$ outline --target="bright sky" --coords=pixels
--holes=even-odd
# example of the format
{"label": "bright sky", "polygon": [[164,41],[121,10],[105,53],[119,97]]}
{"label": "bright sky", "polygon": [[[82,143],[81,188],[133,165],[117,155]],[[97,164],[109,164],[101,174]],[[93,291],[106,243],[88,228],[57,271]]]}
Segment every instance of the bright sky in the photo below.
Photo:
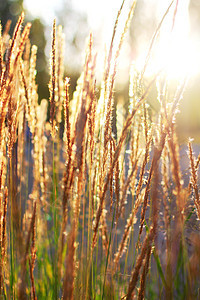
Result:
{"label": "bright sky", "polygon": [[55,0],[57,1],[51,0],[24,0],[24,7],[31,13],[33,17],[38,17],[43,18],[48,24],[49,22],[51,23],[55,16],[55,9],[56,9],[61,5],[62,1],[63,0]]}
{"label": "bright sky", "polygon": [[[112,18],[116,12],[120,5],[122,1],[120,0],[100,0],[102,1],[96,0],[72,0],[68,1],[77,11],[84,12],[88,15],[88,19],[90,24],[94,28],[98,26],[102,19],[108,17]],[[47,23],[51,23],[55,16],[55,11],[58,10],[64,6],[64,0],[24,0],[24,6],[31,12],[33,16],[38,17],[42,17]]]}
{"label": "bright sky", "polygon": [[[112,32],[113,26],[112,26],[116,17],[118,10],[121,6],[122,0],[71,0],[24,0],[24,6],[31,13],[33,17],[41,17],[47,24],[51,26],[56,15],[56,11],[62,10],[62,7],[65,7],[65,2],[69,3],[73,9],[84,14],[86,14],[90,29],[93,33],[101,28],[102,34],[105,38],[104,42],[107,42],[109,36],[109,40]],[[131,0],[127,0],[127,5],[131,3]]]}
{"label": "bright sky", "polygon": [[[188,8],[189,0],[180,0],[178,7],[178,12],[176,18],[176,23],[172,37],[169,35],[172,23],[174,8],[171,9],[171,12],[165,22],[160,35],[161,37],[159,45],[157,45],[156,58],[154,62],[154,67],[158,68],[163,65],[163,61],[165,61],[167,66],[167,72],[175,77],[178,76],[183,75],[183,71],[196,73],[200,69],[199,54],[200,45],[197,45],[197,41],[191,41],[189,34],[189,27]],[[104,40],[100,42],[100,44],[109,43],[111,36],[114,22],[118,10],[121,4],[122,0],[71,0],[69,2],[73,8],[80,12],[86,13],[88,18],[89,27],[94,33],[101,28],[101,35]],[[24,5],[28,10],[32,12],[33,17],[42,17],[45,22],[50,26],[52,25],[56,10],[62,9],[64,0],[24,0]],[[147,0],[145,7],[148,14],[148,6],[154,5],[155,8],[154,13],[158,16],[158,20],[160,20],[171,0]],[[130,6],[131,0],[127,0],[127,2]],[[143,56],[141,60],[145,60]]]}

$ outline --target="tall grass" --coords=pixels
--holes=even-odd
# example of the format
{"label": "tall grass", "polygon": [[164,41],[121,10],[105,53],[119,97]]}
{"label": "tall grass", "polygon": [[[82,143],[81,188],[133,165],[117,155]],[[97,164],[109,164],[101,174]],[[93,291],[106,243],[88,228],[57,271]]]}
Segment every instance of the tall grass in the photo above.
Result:
{"label": "tall grass", "polygon": [[[98,99],[95,75],[96,67],[96,55],[93,50],[93,38],[91,33],[86,48],[85,63],[72,99],[69,95],[70,79],[64,77],[63,52],[64,38],[61,27],[53,23],[49,89],[49,100],[38,98],[36,75],[37,46],[31,46],[28,36],[31,27],[29,23],[22,29],[24,14],[20,16],[12,37],[9,36],[9,23],[0,36],[0,193],[0,291],[2,299],[172,299],[194,299],[199,297],[199,275],[200,255],[199,228],[200,206],[198,180],[199,157],[196,159],[193,153],[191,140],[188,144],[190,179],[187,185],[181,169],[180,151],[176,131],[176,116],[184,90],[186,81],[181,82],[172,94],[169,82],[162,71],[151,78],[148,84],[144,84],[144,74],[151,55],[152,48],[167,13],[173,8],[174,0],[169,6],[154,34],[143,70],[139,73],[132,67],[130,76],[129,109],[123,121],[118,115],[113,119],[114,101],[114,89],[120,52],[136,3],[132,4],[120,38],[116,39],[118,23],[125,1],[123,1],[117,16],[110,47],[105,59],[104,73]],[[147,103],[149,91],[156,82],[157,88],[157,98],[160,104],[160,110],[154,119]],[[47,121],[48,102],[50,106],[50,117]],[[118,131],[113,132],[114,122]],[[120,103],[115,111],[120,112]],[[114,45],[117,39],[118,43],[115,51]],[[174,23],[177,5],[175,6]]]}

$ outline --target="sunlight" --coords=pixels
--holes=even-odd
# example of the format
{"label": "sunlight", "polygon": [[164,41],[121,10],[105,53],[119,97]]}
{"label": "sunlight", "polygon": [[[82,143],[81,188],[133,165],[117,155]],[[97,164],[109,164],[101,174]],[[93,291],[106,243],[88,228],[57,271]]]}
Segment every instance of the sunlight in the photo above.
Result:
{"label": "sunlight", "polygon": [[164,46],[159,46],[160,55],[157,56],[157,62],[158,66],[162,66],[162,61],[164,61],[164,69],[169,78],[173,79],[185,77],[190,77],[197,74],[199,71],[200,64],[199,63],[199,56],[196,47],[195,47],[193,42],[188,38],[184,40],[180,40],[174,38],[171,47],[168,48]]}
{"label": "sunlight", "polygon": [[[189,17],[188,9],[189,1],[185,0],[179,4],[174,25],[174,27],[172,26],[173,20],[173,9],[167,17],[161,29],[159,40],[157,41],[148,70],[149,75],[163,69],[169,79],[180,79],[184,77],[189,77],[194,76],[198,73],[200,69],[199,50],[199,42],[191,37]],[[141,60],[141,58],[138,59],[138,65]]]}
{"label": "sunlight", "polygon": [[[158,39],[154,45],[150,60],[145,75],[150,76],[162,68],[170,79],[179,79],[186,76],[195,76],[200,71],[200,61],[199,57],[200,43],[192,37],[192,33],[190,28],[189,11],[188,13],[189,0],[178,1],[178,7],[174,24],[172,31],[172,27],[176,2],[175,1],[163,23]],[[101,2],[89,0],[83,2],[79,0],[73,0],[71,4],[75,10],[86,14],[89,27],[94,35],[99,37],[95,41],[96,52],[103,53],[106,45],[108,50],[110,39],[112,35],[112,30],[117,11],[122,1],[121,0],[111,1],[102,0]],[[38,0],[33,1],[29,0],[25,0],[25,7],[31,11],[32,15],[37,17],[41,17],[48,23],[52,21],[55,15],[57,9],[61,8],[64,2],[61,0],[55,2],[52,0],[48,1],[46,0],[42,1]],[[144,67],[145,56],[148,50],[147,43],[145,36],[141,36],[139,56],[134,58],[136,67],[140,70]],[[170,2],[154,0],[151,4],[155,6],[155,19],[160,20]],[[125,69],[125,66],[129,64],[131,53],[130,55],[131,49],[127,47],[126,42],[123,51],[123,56],[119,68]],[[100,64],[103,64],[104,57],[103,54],[100,58]],[[120,80],[123,80],[125,73],[121,72],[122,75]],[[131,3],[127,0],[127,6]],[[122,26],[118,26],[119,29],[124,27]],[[126,12],[126,8],[122,13]],[[127,68],[124,72],[127,73]]]}
{"label": "sunlight", "polygon": [[[8,6],[0,5],[0,72],[0,299],[61,299],[66,300],[87,299],[199,299],[200,271],[200,114],[199,106],[200,80],[199,65],[200,7],[195,6],[198,0],[138,0],[134,16],[135,0],[71,0],[77,3],[77,9],[69,5],[70,0],[33,0],[30,16],[22,11],[20,16],[14,15],[11,1],[3,0]],[[137,70],[138,56],[145,51],[141,68]],[[191,8],[198,10],[198,20],[192,19]],[[9,19],[8,10],[12,14],[12,25]],[[115,2],[122,2],[121,9]],[[102,76],[97,77],[102,69]]]}

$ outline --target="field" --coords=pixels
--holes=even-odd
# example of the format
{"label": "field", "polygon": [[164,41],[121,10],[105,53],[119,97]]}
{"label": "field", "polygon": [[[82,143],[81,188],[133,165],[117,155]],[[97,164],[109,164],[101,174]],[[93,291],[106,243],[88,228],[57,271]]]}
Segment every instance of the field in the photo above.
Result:
{"label": "field", "polygon": [[[187,84],[187,77],[173,86],[162,69],[150,78],[145,79],[145,72],[151,57],[151,52],[166,16],[172,5],[166,11],[152,39],[143,69],[139,72],[132,66],[130,70],[128,109],[124,112],[122,103],[115,101],[115,82],[121,50],[135,7],[134,0],[124,25],[118,37],[118,23],[124,4],[124,0],[117,16],[109,49],[105,56],[104,72],[100,87],[96,84],[96,55],[93,50],[93,35],[89,35],[85,52],[85,62],[82,73],[77,82],[76,90],[70,98],[70,78],[64,76],[64,39],[62,28],[54,21],[52,31],[52,45],[50,63],[49,100],[39,99],[36,78],[37,47],[30,44],[29,35],[31,23],[24,24],[24,13],[20,16],[12,36],[9,35],[9,21],[0,36],[0,257],[0,291],[1,299],[138,299],[200,299],[200,240],[199,236],[200,202],[198,175],[200,159],[199,148],[189,139],[186,146],[180,146],[177,135],[176,119]],[[151,90],[154,86],[159,107],[157,113],[153,112],[147,100]],[[117,39],[117,47],[113,46]]]}

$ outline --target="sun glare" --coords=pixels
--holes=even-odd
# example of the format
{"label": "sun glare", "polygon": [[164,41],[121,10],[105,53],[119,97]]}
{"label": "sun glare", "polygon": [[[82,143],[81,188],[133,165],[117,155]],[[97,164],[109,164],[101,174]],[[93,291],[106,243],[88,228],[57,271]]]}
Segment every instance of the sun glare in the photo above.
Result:
{"label": "sun glare", "polygon": [[[160,34],[158,40],[155,44],[153,51],[152,56],[148,69],[148,74],[156,72],[160,70],[163,70],[169,79],[180,79],[184,77],[189,77],[194,76],[199,73],[200,67],[199,50],[200,46],[197,40],[194,40],[191,35],[188,8],[189,1],[183,0],[179,5],[175,20],[174,27],[173,24],[173,10],[167,17],[161,29]],[[138,62],[140,62],[142,58],[139,58]]]}
{"label": "sun glare", "polygon": [[[200,67],[199,50],[200,52],[200,42],[194,40],[191,34],[188,8],[189,4],[189,0],[182,0],[177,2],[175,0],[163,23],[157,40],[153,48],[146,72],[146,75],[151,75],[161,69],[165,71],[166,75],[171,79],[178,79],[187,76],[192,76],[198,74]],[[86,0],[84,3],[80,0],[72,0],[73,6],[76,11],[81,11],[86,13],[88,22],[92,32],[94,33],[94,37],[98,36],[94,44],[97,45],[98,52],[104,51],[104,45],[109,45],[113,26],[117,11],[120,6],[121,0],[111,1],[102,0],[101,2],[89,0]],[[25,6],[36,16],[41,16],[48,22],[52,21],[57,5],[53,0],[50,0],[47,6],[47,0],[42,1],[38,0],[33,1],[25,0]],[[166,10],[166,1],[161,1],[155,0],[151,2],[156,5],[155,16],[160,18]],[[135,63],[139,71],[144,65],[145,58],[144,49],[146,46],[140,51],[140,56],[135,58],[136,62]],[[128,51],[121,60],[124,58],[123,67],[130,58]],[[174,18],[175,4],[178,3],[174,25],[172,31],[172,26]],[[62,8],[62,0],[58,0],[57,2]],[[105,5],[107,9],[104,9]]]}
{"label": "sun glare", "polygon": [[160,43],[157,48],[155,57],[152,63],[154,69],[156,70],[163,69],[167,76],[172,79],[178,79],[183,77],[196,75],[199,71],[200,65],[198,52],[194,42],[188,36],[183,39],[178,36],[174,36],[169,43]]}

